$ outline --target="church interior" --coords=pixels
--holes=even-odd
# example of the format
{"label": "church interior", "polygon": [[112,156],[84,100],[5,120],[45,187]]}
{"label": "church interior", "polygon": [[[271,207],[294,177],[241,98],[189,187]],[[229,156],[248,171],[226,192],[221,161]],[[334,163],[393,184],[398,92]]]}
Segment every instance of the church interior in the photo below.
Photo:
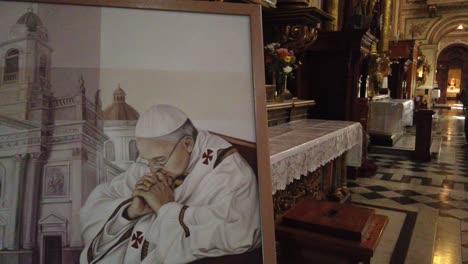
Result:
{"label": "church interior", "polygon": [[[265,75],[264,93],[271,177],[271,202],[276,252],[254,251],[238,255],[203,259],[193,262],[198,264],[237,263],[262,263],[262,254],[273,254],[274,263],[363,263],[468,264],[468,138],[467,123],[468,93],[468,0],[235,0],[215,1],[193,0],[217,5],[244,4],[257,5],[261,8]],[[83,246],[76,217],[84,200],[96,184],[108,181],[129,168],[139,157],[135,137],[135,126],[140,116],[137,105],[126,100],[132,93],[132,87],[117,84],[103,104],[97,80],[74,79],[70,95],[51,94],[50,88],[52,80],[50,59],[55,51],[49,44],[47,26],[33,9],[24,9],[12,27],[0,32],[0,47],[0,263],[76,263]],[[226,136],[255,170],[256,168],[255,143]],[[19,63],[26,63],[33,80],[26,80]],[[21,56],[35,52],[41,54],[35,63]],[[63,69],[64,78],[69,83],[69,74]],[[41,128],[48,125],[48,133]],[[47,154],[42,150],[47,145]]]}
{"label": "church interior", "polygon": [[[468,84],[467,58],[468,54],[468,1],[454,0],[439,1],[433,0],[247,0],[234,2],[262,4],[263,37],[265,52],[267,104],[275,228],[279,263],[468,263],[468,180],[468,155],[464,127],[466,115],[459,95]],[[300,218],[301,213],[312,211],[318,213],[323,209],[310,200],[326,200],[375,210],[370,235],[369,254],[333,239],[331,233],[340,231],[325,229],[336,224],[343,227],[350,218],[357,222],[367,213],[355,211],[355,216],[344,216],[341,223],[320,223],[316,218]],[[281,72],[284,67],[292,67],[291,74]],[[314,235],[302,231],[306,228],[315,231]],[[349,121],[360,123],[361,127],[354,127]],[[354,162],[353,157],[363,157]]]}

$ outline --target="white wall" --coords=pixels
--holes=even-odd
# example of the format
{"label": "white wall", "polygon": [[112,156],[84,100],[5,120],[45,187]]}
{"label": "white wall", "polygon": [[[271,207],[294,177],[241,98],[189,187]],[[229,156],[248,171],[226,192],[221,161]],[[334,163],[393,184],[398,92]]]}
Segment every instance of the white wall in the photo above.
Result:
{"label": "white wall", "polygon": [[64,97],[72,95],[76,90],[79,85],[78,80],[81,75],[83,76],[87,90],[87,94],[88,98],[94,98],[94,94],[97,90],[99,86],[99,72],[100,58],[99,54],[100,40],[100,9],[80,6],[58,5],[40,4],[37,13],[47,29],[49,33],[49,46],[53,48],[52,57],[52,65],[51,76],[52,90],[57,97]]}
{"label": "white wall", "polygon": [[127,103],[133,106],[141,114],[152,105],[158,103],[172,104],[184,110],[192,119],[196,126],[240,138],[255,141],[254,104],[250,44],[250,30],[248,17],[212,15],[192,13],[113,9],[102,9],[101,28],[101,67],[100,86],[102,90],[103,105],[107,107],[112,101],[112,91],[120,84],[127,93]]}

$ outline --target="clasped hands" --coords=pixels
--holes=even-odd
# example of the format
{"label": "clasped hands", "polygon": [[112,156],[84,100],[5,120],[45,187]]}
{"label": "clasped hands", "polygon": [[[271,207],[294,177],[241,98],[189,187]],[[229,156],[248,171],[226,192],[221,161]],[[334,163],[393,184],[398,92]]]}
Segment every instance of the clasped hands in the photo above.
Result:
{"label": "clasped hands", "polygon": [[132,194],[133,199],[130,205],[127,209],[127,216],[132,219],[135,219],[150,213],[157,213],[158,211],[163,205],[174,201],[174,183],[172,177],[166,175],[160,171],[156,172],[150,172],[141,177],[136,184]]}

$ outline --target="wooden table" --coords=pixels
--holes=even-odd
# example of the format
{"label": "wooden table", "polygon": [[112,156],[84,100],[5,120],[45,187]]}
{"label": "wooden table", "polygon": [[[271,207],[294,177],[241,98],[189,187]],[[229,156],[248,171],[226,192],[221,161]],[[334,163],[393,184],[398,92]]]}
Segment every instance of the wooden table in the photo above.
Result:
{"label": "wooden table", "polygon": [[346,170],[347,166],[360,167],[362,155],[363,133],[362,126],[356,122],[332,120],[305,119],[276,126],[269,128],[269,138],[272,188],[275,217],[292,207],[296,203],[307,197],[314,197],[319,200],[328,196],[334,200],[346,201],[349,196],[346,186],[347,182]]}
{"label": "wooden table", "polygon": [[278,220],[276,226],[276,239],[280,241],[279,254],[279,263],[301,263],[346,264],[364,262],[362,263],[369,264],[376,248],[382,236],[385,227],[388,221],[388,217],[376,214],[373,219],[372,225],[369,231],[366,239],[362,242],[341,239],[295,228],[285,226],[281,224],[281,219]]}

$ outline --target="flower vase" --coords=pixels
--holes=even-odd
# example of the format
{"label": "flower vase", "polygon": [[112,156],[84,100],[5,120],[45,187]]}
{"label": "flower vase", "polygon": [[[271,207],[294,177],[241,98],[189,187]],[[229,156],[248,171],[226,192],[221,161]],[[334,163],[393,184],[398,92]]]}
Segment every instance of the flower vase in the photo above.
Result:
{"label": "flower vase", "polygon": [[282,80],[281,78],[276,79],[276,84],[275,101],[278,102],[282,102],[286,99],[287,100],[292,99],[292,95],[290,91],[287,88],[287,76],[284,76]]}
{"label": "flower vase", "polygon": [[285,100],[291,100],[293,96],[291,92],[287,89],[287,85],[285,85],[283,91],[283,96]]}
{"label": "flower vase", "polygon": [[277,91],[279,90],[275,91],[274,100],[275,102],[280,103],[284,102],[284,94],[283,92],[279,92]]}

